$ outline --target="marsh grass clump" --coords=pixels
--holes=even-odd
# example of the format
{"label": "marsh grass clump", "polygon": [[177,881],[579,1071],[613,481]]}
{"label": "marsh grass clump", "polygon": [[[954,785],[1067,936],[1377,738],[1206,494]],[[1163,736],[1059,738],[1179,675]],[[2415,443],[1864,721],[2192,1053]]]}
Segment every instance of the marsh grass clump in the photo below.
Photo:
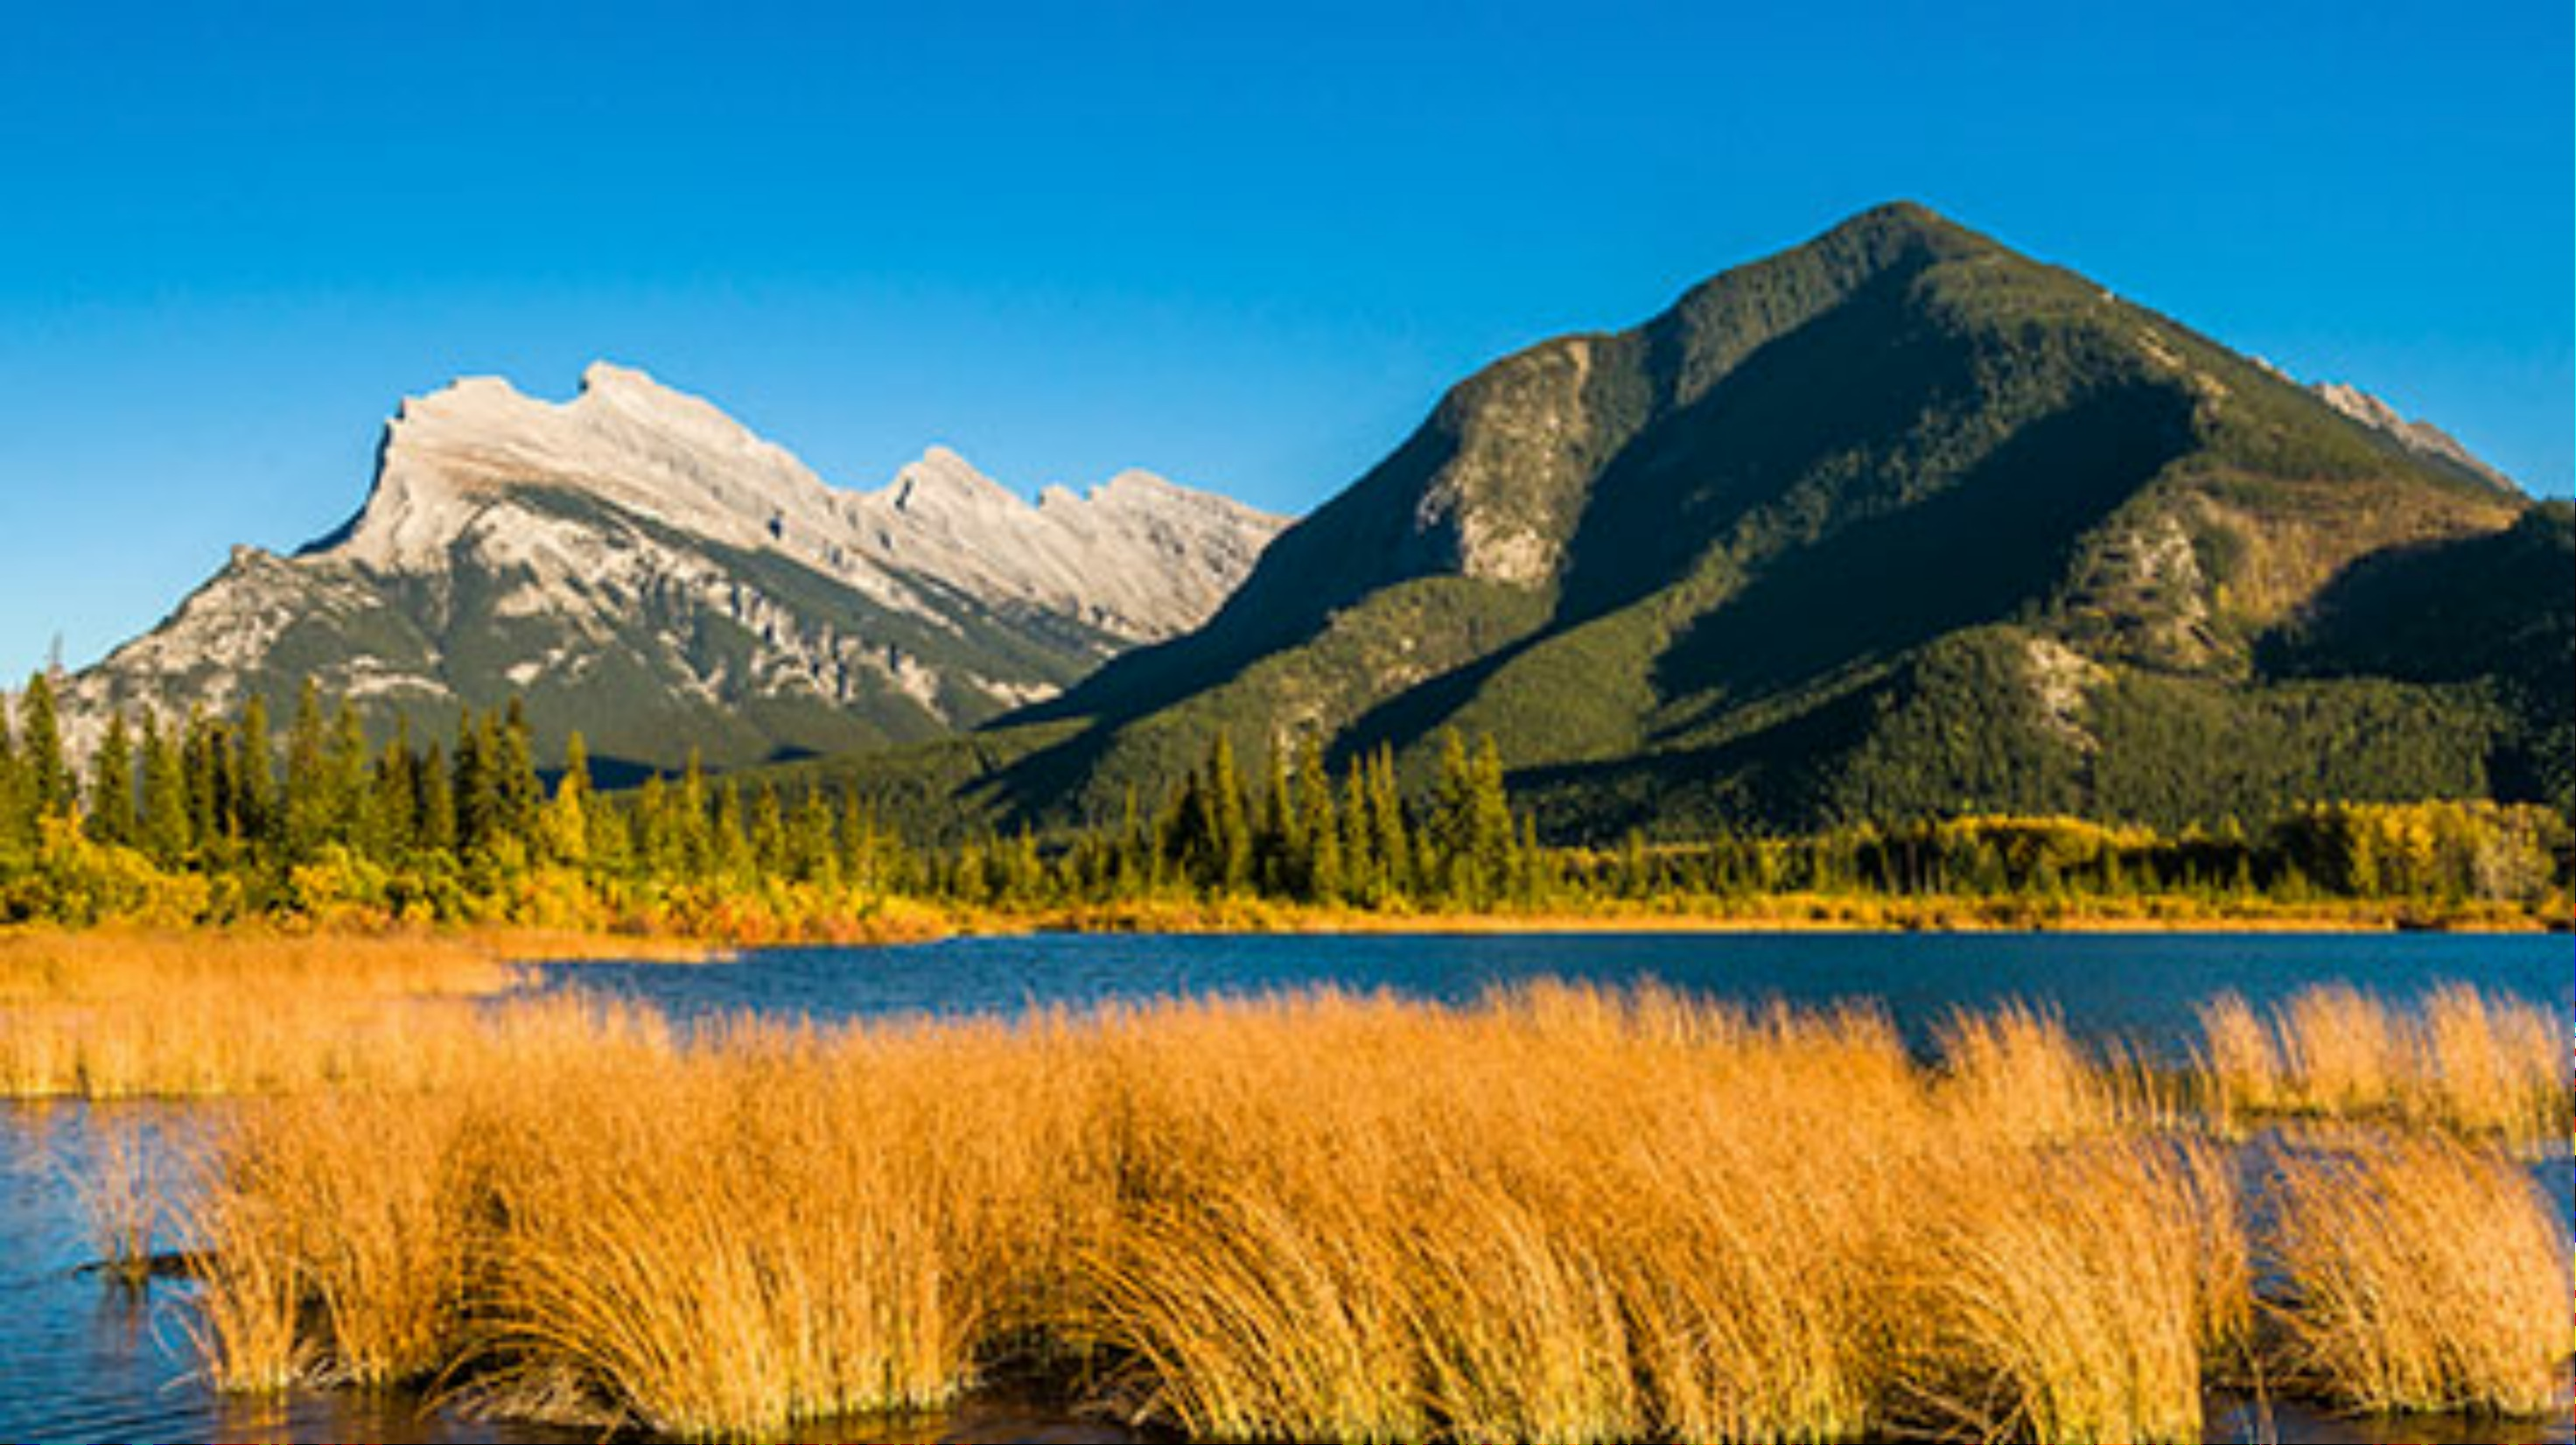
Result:
{"label": "marsh grass clump", "polygon": [[2293,1377],[2352,1407],[2367,1410],[2539,1416],[2568,1406],[2562,1371],[2576,1327],[2576,1302],[2566,1226],[2529,1174],[2489,1151],[2438,1137],[2388,1135],[2338,1151],[2293,1153],[2280,1164],[2278,1220],[2271,1250],[2289,1293],[2272,1310],[2289,1343],[2287,1366]]}
{"label": "marsh grass clump", "polygon": [[[1013,1021],[888,1021],[829,1029],[740,1021],[678,1032],[647,1010],[577,997],[534,998],[448,1019],[408,1011],[403,1058],[362,1062],[339,1089],[248,1102],[210,1157],[200,1210],[209,1373],[229,1389],[324,1381],[426,1385],[479,1413],[691,1438],[776,1439],[846,1416],[943,1406],[999,1376],[1038,1381],[1130,1422],[1204,1438],[1346,1441],[1830,1441],[1889,1436],[2177,1440],[2200,1431],[2201,1387],[2290,1340],[2296,1365],[2263,1372],[2356,1403],[2529,1404],[2529,1341],[2473,1317],[2556,1307],[2552,1349],[2568,1340],[2563,1239],[2508,1220],[2537,1205],[2501,1161],[2446,1143],[2455,1166],[2295,1163],[2266,1266],[2295,1289],[2260,1325],[2236,1157],[2178,1122],[2176,1098],[2126,1055],[2078,1045],[2053,1017],[2022,1008],[1951,1019],[1935,1064],[1918,1062],[1883,1013],[1735,1009],[1666,992],[1537,984],[1455,1007],[1337,992],[1127,1005]],[[2437,1389],[2370,1360],[2360,1336],[2393,1359],[2438,1358]],[[2376,1106],[2364,1130],[2410,1130],[2423,1106]],[[2258,1018],[2284,1091],[2304,1076]]]}
{"label": "marsh grass clump", "polygon": [[2576,1060],[2567,1019],[2550,1009],[2455,982],[2438,987],[2406,1007],[2343,984],[2304,988],[2263,1015],[2232,992],[2197,1007],[2203,1037],[2197,1060],[2198,1092],[2212,1123],[2235,1134],[2267,1119],[2318,1119],[2412,1124],[2503,1143],[2526,1154],[2566,1140],[2576,1123]]}
{"label": "marsh grass clump", "polygon": [[95,1249],[94,1269],[104,1278],[131,1289],[148,1284],[155,1266],[155,1243],[169,1205],[165,1172],[144,1119],[128,1110],[93,1115],[85,1147],[64,1156],[59,1163],[75,1192]]}
{"label": "marsh grass clump", "polygon": [[463,1001],[505,991],[524,977],[492,948],[470,939],[440,936],[299,935],[262,933],[30,933],[0,934],[0,1097],[199,1098],[312,1087],[395,1068],[416,1057],[420,1029],[444,1027],[463,1015]]}
{"label": "marsh grass clump", "polygon": [[1938,1195],[1923,1210],[1918,1247],[1892,1327],[1901,1360],[1900,1416],[1910,1427],[1944,1437],[2062,1441],[2191,1441],[2203,1433],[2202,1393],[2214,1355],[2241,1342],[2250,1305],[2250,1271],[2227,1162],[2203,1146],[2152,1140],[2119,1140],[1945,1159],[1925,1180]]}
{"label": "marsh grass clump", "polygon": [[2565,1016],[2456,982],[2437,989],[2423,1001],[2420,1015],[2421,1085],[2415,1112],[2422,1117],[2473,1136],[2492,1136],[2524,1149],[2568,1139],[2576,1118],[2576,1054]]}

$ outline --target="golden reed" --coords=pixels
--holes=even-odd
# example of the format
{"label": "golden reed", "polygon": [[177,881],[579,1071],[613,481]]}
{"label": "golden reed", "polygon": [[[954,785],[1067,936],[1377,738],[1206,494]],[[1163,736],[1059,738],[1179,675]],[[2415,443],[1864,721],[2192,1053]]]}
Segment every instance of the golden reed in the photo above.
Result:
{"label": "golden reed", "polygon": [[[2172,1099],[2026,1009],[1954,1018],[1926,1065],[1876,1012],[1746,1012],[1659,992],[1536,986],[1459,1008],[1337,993],[1122,1007],[1018,1022],[904,1022],[825,1030],[746,1022],[681,1038],[648,1011],[549,997],[420,1025],[415,1057],[378,1077],[247,1107],[202,1163],[192,1223],[206,1259],[206,1346],[215,1379],[240,1390],[316,1381],[428,1385],[479,1411],[707,1438],[778,1438],[817,1418],[942,1404],[1005,1374],[1198,1437],[1345,1441],[1956,1438],[2187,1440],[2200,1434],[2203,1385],[2269,1350],[2268,1375],[2371,1407],[2542,1410],[2569,1342],[2566,1237],[2522,1174],[2474,1143],[2291,1166],[2277,1223],[2250,1239],[2232,1155],[2174,1122]],[[2392,1314],[2334,1302],[2402,1299],[2388,1275],[2423,1269],[2402,1288],[2458,1306]],[[2257,1259],[2277,1260],[2292,1291],[2257,1305]],[[2457,1230],[2453,1252],[2422,1267],[2424,1237]],[[2555,1307],[2544,1334],[2496,1317]]]}

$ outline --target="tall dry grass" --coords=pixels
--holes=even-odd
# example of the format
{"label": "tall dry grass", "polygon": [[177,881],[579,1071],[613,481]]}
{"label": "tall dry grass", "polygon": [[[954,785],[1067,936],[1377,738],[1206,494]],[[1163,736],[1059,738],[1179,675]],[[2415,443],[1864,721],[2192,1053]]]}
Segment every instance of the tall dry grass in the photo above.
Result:
{"label": "tall dry grass", "polygon": [[422,1059],[426,1033],[451,1032],[463,1022],[463,1001],[508,989],[523,976],[488,943],[447,936],[299,936],[259,933],[134,934],[38,932],[0,935],[0,1097],[196,1097],[267,1092],[380,1076]]}
{"label": "tall dry grass", "polygon": [[2566,1141],[2576,1123],[2576,1059],[2567,1018],[2541,1006],[2453,982],[2405,1005],[2341,984],[2304,989],[2263,1014],[2234,994],[2221,995],[2197,1008],[2203,1036],[2197,1072],[2204,1106],[2215,1121],[2237,1131],[2264,1119],[2316,1117],[2406,1122],[2497,1141],[2527,1153]]}
{"label": "tall dry grass", "polygon": [[2576,1330],[2576,1281],[2571,1281],[2568,1236],[2558,1212],[2526,1172],[2489,1152],[2438,1137],[2388,1137],[2365,1142],[2348,1152],[2294,1155],[2283,1164],[2276,1262],[2291,1291],[2275,1311],[2293,1348],[2288,1365],[2293,1374],[2345,1403],[2362,1409],[2540,1415],[2569,1407],[2562,1371]]}
{"label": "tall dry grass", "polygon": [[1543,987],[1456,1009],[1340,994],[1134,1007],[1015,1025],[949,1022],[813,1031],[750,1025],[679,1039],[648,1014],[567,999],[507,1007],[470,1030],[432,1084],[352,1089],[251,1105],[210,1162],[205,1222],[212,1373],[242,1389],[299,1381],[435,1381],[482,1411],[698,1437],[779,1437],[816,1418],[943,1403],[1002,1372],[1070,1382],[1108,1410],[1205,1437],[1338,1440],[1837,1440],[1902,1430],[2173,1439],[2197,1429],[2198,1383],[2251,1300],[2233,1196],[2205,1154],[2080,1113],[2081,1133],[1967,1105],[1976,1092],[2067,1046],[2030,1015],[1996,1025],[2005,1061],[1920,1068],[1881,1015],[1746,1013],[1658,993]]}
{"label": "tall dry grass", "polygon": [[144,1119],[130,1113],[114,1113],[92,1118],[87,1140],[59,1156],[59,1165],[73,1189],[96,1251],[94,1267],[105,1277],[129,1287],[140,1287],[150,1279],[154,1266],[156,1240],[172,1201],[168,1197],[163,1151],[149,1135]]}

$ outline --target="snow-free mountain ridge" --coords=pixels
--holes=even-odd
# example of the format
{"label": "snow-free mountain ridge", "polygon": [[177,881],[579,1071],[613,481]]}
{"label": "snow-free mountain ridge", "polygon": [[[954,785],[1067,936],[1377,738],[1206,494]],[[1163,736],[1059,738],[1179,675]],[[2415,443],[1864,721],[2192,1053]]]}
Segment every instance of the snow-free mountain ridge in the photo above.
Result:
{"label": "snow-free mountain ridge", "polygon": [[543,735],[582,730],[602,757],[667,767],[696,746],[713,762],[735,762],[931,736],[1054,692],[1125,647],[1174,635],[1204,619],[1249,569],[1283,519],[1134,470],[1082,493],[1052,486],[1031,503],[937,446],[874,491],[839,489],[714,406],[633,368],[593,363],[570,402],[533,399],[497,377],[471,377],[405,402],[385,429],[367,503],[342,529],[285,558],[246,548],[161,625],[70,683],[73,714],[94,721],[112,708],[227,709],[253,693],[289,700],[306,675],[376,712],[443,720],[458,706],[523,695]]}

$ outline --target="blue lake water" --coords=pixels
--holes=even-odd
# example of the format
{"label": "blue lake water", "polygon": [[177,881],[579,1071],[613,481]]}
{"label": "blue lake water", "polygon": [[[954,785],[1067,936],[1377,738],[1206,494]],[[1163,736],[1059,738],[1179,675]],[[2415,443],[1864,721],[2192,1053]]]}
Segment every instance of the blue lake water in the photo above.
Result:
{"label": "blue lake water", "polygon": [[[1919,1043],[1948,1011],[2018,1000],[2057,1009],[2078,1032],[2176,1051],[2193,1034],[2192,1003],[2230,988],[2261,1004],[2313,983],[2345,982],[2401,998],[2457,980],[2576,1012],[2576,944],[2564,936],[1571,934],[1252,937],[1061,935],[961,939],[903,947],[767,950],[717,965],[582,963],[547,967],[547,985],[616,991],[692,1021],[744,1012],[834,1020],[939,1012],[999,1013],[1181,995],[1259,993],[1326,986],[1455,1001],[1544,976],[1616,985],[1645,981],[1720,999],[1812,1005],[1875,999]],[[77,1272],[91,1253],[72,1181],[119,1110],[165,1140],[181,1141],[208,1122],[206,1106],[0,1105],[0,1440],[197,1439],[557,1440],[593,1438],[454,1420],[407,1398],[306,1392],[277,1405],[225,1401],[194,1380],[189,1286],[165,1281],[137,1294]],[[2275,1415],[2221,1401],[2210,1439],[2330,1442],[2576,1440],[2567,1421],[2500,1426],[2452,1420],[2342,1420],[2287,1408]],[[846,1424],[817,1435],[890,1441],[1129,1438],[1095,1423],[991,1403],[942,1419]],[[2563,1157],[2542,1172],[2562,1201],[2571,1189]]]}
{"label": "blue lake water", "polygon": [[549,968],[551,981],[632,996],[683,1020],[742,1012],[835,1020],[907,1013],[996,1013],[1183,995],[1250,994],[1331,986],[1459,1003],[1494,988],[1546,977],[1621,986],[1647,981],[1711,998],[1808,1006],[1875,1000],[1919,1043],[1949,1011],[2019,1000],[2056,1009],[2078,1033],[2171,1047],[2194,1033],[2193,1004],[2229,989],[2260,1005],[2312,984],[2339,980],[2401,999],[2456,980],[2576,1011],[2576,940],[2546,935],[1569,933],[1490,935],[1033,935],[960,938],[899,947],[766,949],[717,967],[582,962]]}

